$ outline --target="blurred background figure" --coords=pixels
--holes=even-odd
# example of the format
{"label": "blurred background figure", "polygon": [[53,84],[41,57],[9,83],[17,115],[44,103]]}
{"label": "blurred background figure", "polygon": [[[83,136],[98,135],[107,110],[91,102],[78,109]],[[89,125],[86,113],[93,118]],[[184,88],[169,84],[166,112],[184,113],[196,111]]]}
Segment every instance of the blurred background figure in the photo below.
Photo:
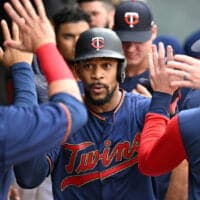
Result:
{"label": "blurred background figure", "polygon": [[62,55],[72,71],[74,76],[77,80],[81,93],[83,94],[83,87],[82,83],[79,79],[74,69],[74,63],[75,49],[76,43],[81,33],[89,29],[91,20],[90,21],[90,16],[80,8],[77,6],[69,6],[62,9],[58,12],[52,17],[52,21],[56,35],[56,41],[58,49]]}
{"label": "blurred background figure", "polygon": [[124,52],[127,62],[126,73],[126,77],[124,82],[119,86],[129,92],[133,91],[137,86],[141,78],[149,78],[148,62],[148,58],[147,56],[149,52],[151,52],[153,40],[157,37],[157,26],[154,22],[152,13],[148,5],[141,1],[122,1],[116,8],[114,20],[114,30],[117,34],[122,42]]}
{"label": "blurred background figure", "polygon": [[199,29],[193,32],[187,37],[186,38],[183,45],[185,52],[186,55],[196,58],[200,59],[200,51],[198,52],[192,49],[194,48],[192,48],[199,39],[200,41],[200,29]]}
{"label": "blurred background figure", "polygon": [[73,64],[75,49],[76,42],[82,32],[83,32],[90,28],[89,23],[91,22],[90,17],[90,16],[81,9],[78,7],[73,6],[75,7],[66,7],[62,9],[57,13],[53,16],[52,20],[54,27],[55,32],[56,34],[56,38],[57,46],[60,52],[68,63],[69,64]]}
{"label": "blurred background figure", "polygon": [[79,4],[80,8],[90,15],[91,19],[90,27],[99,27],[110,28],[110,30],[113,26],[114,15],[115,11],[115,7],[112,1],[113,0],[77,0],[78,4]]}

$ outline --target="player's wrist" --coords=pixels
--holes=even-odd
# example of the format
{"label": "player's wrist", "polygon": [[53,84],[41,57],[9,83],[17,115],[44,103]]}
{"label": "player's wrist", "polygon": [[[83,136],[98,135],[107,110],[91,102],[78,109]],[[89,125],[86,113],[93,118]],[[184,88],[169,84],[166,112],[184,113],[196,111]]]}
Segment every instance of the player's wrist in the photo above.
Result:
{"label": "player's wrist", "polygon": [[62,56],[59,52],[57,48],[55,43],[47,43],[37,48],[36,53],[37,56],[41,67],[48,81],[48,83],[50,83],[54,81],[65,79],[74,79],[73,75]]}

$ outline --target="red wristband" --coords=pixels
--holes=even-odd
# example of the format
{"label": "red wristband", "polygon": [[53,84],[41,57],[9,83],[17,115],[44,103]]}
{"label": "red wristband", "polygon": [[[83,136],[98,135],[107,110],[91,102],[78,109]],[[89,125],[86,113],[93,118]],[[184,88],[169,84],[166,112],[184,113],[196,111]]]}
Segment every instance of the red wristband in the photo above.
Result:
{"label": "red wristband", "polygon": [[39,61],[40,66],[44,73],[47,79],[48,83],[50,83],[54,81],[65,79],[74,79],[73,75],[66,62],[58,50],[55,44],[51,43],[49,43],[39,47],[36,51],[36,54]]}

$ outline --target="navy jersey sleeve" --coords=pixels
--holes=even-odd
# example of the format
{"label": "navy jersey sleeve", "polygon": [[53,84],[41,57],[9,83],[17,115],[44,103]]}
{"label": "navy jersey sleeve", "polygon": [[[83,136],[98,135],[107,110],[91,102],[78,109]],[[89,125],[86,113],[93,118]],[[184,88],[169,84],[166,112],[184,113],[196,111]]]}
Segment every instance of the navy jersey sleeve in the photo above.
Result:
{"label": "navy jersey sleeve", "polygon": [[59,146],[55,148],[50,152],[45,155],[45,154],[37,156],[32,159],[14,166],[14,170],[17,183],[22,187],[25,188],[33,188],[39,186],[44,180],[52,171],[54,167],[54,164],[56,161],[60,152],[60,146]]}
{"label": "navy jersey sleeve", "polygon": [[36,156],[32,159],[22,163],[14,166],[14,171],[17,184],[23,188],[28,188],[28,189],[36,187],[40,185],[44,180],[48,174],[49,172],[49,163],[47,158],[44,154],[42,155]]}
{"label": "navy jersey sleeve", "polygon": [[33,73],[31,69],[31,66],[27,63],[22,62],[14,64],[11,68],[11,72],[13,81],[14,89],[14,105],[17,106],[25,106],[36,105],[37,103],[37,99],[36,90]]}
{"label": "navy jersey sleeve", "polygon": [[[61,144],[61,140],[65,141],[66,137],[73,130],[77,130],[85,124],[87,117],[87,113],[84,105],[72,96],[67,94],[58,94],[53,97],[52,101],[55,101],[55,103],[52,102],[47,104],[31,107],[0,107],[0,117],[1,121],[0,132],[0,147],[1,145],[0,154],[0,170],[8,167],[11,165],[19,163],[30,159],[39,154],[45,153],[54,147]],[[57,99],[62,99],[62,102],[67,105],[68,111],[61,106],[57,103]],[[78,109],[79,116],[76,118]],[[71,121],[72,118],[76,121]]]}

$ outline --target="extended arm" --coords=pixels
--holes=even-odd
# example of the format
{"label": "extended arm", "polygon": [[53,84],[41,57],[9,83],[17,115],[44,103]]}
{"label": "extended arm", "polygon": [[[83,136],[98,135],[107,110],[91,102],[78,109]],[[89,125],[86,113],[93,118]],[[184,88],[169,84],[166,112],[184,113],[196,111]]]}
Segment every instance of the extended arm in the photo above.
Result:
{"label": "extended arm", "polygon": [[[183,146],[182,140],[180,134],[178,123],[178,116],[174,117],[168,124],[169,119],[161,114],[158,114],[158,109],[156,112],[156,108],[152,108],[149,112],[146,117],[144,127],[141,136],[141,141],[139,151],[138,159],[139,164],[139,168],[144,174],[154,176],[162,174],[170,171],[178,165],[182,161],[186,158],[186,153]],[[154,106],[158,108],[158,105]]]}
{"label": "extended arm", "polygon": [[[24,50],[34,52],[36,53],[43,71],[47,78],[49,86],[49,91],[50,103],[44,105],[31,107],[16,107],[2,108],[1,112],[4,113],[1,120],[4,125],[2,128],[1,135],[5,144],[2,146],[2,150],[4,159],[0,164],[0,168],[5,168],[11,165],[25,161],[32,158],[37,155],[44,153],[66,141],[66,140],[70,133],[75,131],[83,126],[87,119],[87,112],[82,102],[78,87],[74,78],[70,70],[56,48],[54,31],[46,16],[44,8],[41,0],[35,0],[37,11],[37,13],[29,1],[23,1],[23,5],[20,1],[12,1],[13,4],[17,11],[17,13],[9,3],[5,3],[5,8],[9,15],[19,26],[21,33],[21,42],[16,42],[15,40],[9,39],[5,42],[6,47],[11,47],[20,50]],[[13,122],[12,126],[6,126],[9,122]],[[75,116],[79,113],[79,117]]]}
{"label": "extended arm", "polygon": [[54,167],[54,164],[56,161],[60,152],[60,147],[57,147],[47,154],[40,155],[35,157],[34,158],[19,165],[14,166],[14,170],[16,178],[17,183],[22,187],[27,188],[33,188],[41,184],[44,180],[52,171]]}
{"label": "extended arm", "polygon": [[[169,122],[169,118],[166,114],[166,108],[161,106],[159,103],[154,101],[154,93],[151,104],[149,112],[146,116],[145,120],[145,124],[141,136],[141,141],[139,151],[138,159],[139,167],[142,173],[153,176],[162,174],[170,171],[178,165],[182,160],[186,158],[186,154],[184,149],[182,140],[180,134],[179,125],[177,116],[175,117]],[[162,84],[163,90],[162,88],[161,93],[167,85],[171,85],[170,81],[174,80],[175,77],[170,78],[167,72],[165,63],[163,59],[162,45],[158,53],[154,47],[153,50],[153,56],[149,58],[152,85],[160,91],[159,84],[157,84],[159,79],[158,75],[160,75],[161,82],[163,79],[163,75],[166,75],[165,80],[166,82]],[[177,88],[172,86],[171,88],[169,87],[168,93],[170,93],[170,89],[175,91]]]}

